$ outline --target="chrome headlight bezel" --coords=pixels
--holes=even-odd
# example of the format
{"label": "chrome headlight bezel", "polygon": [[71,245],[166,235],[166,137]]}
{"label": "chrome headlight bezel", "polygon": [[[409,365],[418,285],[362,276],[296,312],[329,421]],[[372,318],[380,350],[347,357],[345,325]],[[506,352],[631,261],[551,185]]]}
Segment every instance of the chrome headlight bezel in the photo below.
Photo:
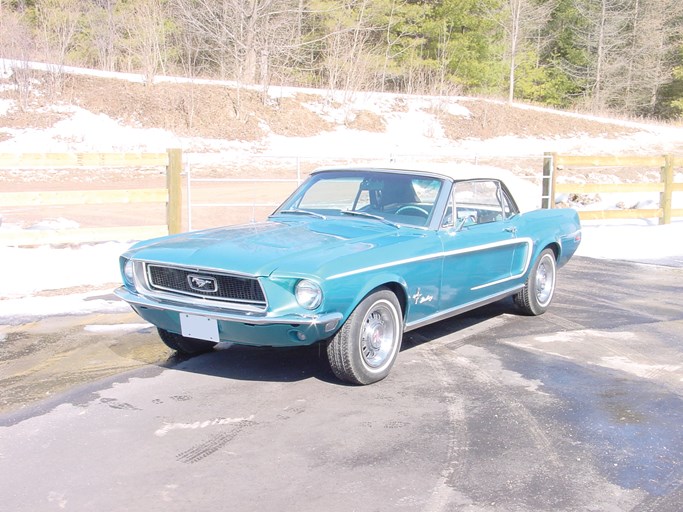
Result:
{"label": "chrome headlight bezel", "polygon": [[319,284],[311,280],[306,279],[302,279],[295,285],[295,296],[298,304],[302,307],[309,310],[313,310],[317,308],[321,305],[323,298],[323,294],[322,289]]}
{"label": "chrome headlight bezel", "polygon": [[134,264],[133,260],[129,259],[124,259],[122,267],[122,272],[124,281],[127,285],[134,286],[135,282],[135,275]]}

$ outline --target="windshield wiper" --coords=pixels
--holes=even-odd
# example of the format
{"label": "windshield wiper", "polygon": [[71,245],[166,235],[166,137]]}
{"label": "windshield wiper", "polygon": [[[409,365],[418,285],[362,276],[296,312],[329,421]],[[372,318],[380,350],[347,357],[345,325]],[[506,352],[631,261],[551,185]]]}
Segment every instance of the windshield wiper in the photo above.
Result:
{"label": "windshield wiper", "polygon": [[341,210],[340,212],[343,214],[359,216],[367,218],[375,219],[392,226],[398,228],[402,227],[399,224],[392,222],[378,215],[376,215],[365,212],[353,210]]}
{"label": "windshield wiper", "polygon": [[308,215],[316,217],[325,220],[327,219],[327,217],[319,213],[307,210],[299,209],[285,209],[287,210],[282,210],[276,213],[279,214],[297,214]]}

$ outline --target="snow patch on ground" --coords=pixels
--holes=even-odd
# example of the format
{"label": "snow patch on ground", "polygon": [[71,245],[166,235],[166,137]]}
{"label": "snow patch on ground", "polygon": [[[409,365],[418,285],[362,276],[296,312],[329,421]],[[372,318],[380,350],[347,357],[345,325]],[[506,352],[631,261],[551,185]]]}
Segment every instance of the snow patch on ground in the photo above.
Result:
{"label": "snow patch on ground", "polygon": [[44,152],[99,151],[128,151],[163,152],[170,147],[179,147],[182,143],[181,139],[169,131],[158,129],[145,129],[122,125],[118,120],[112,119],[104,114],[95,114],[79,107],[61,105],[45,110],[67,114],[66,118],[56,122],[53,126],[43,129],[28,128],[22,129],[3,129],[12,137],[0,143],[0,152],[35,152],[38,147]]}
{"label": "snow patch on ground", "polygon": [[[32,248],[0,247],[0,299],[25,297],[41,291],[69,288],[79,286],[97,286],[121,281],[117,257],[131,245],[126,243],[109,242],[101,244],[89,244],[76,247],[56,248],[49,246],[43,246]],[[0,302],[0,307],[5,311],[6,302]]]}
{"label": "snow patch on ground", "polygon": [[[15,102],[12,100],[0,98],[0,116],[4,116],[8,114],[15,106]],[[0,86],[0,91],[2,91],[2,86]]]}
{"label": "snow patch on ground", "polygon": [[88,325],[83,328],[87,332],[100,334],[136,332],[142,330],[153,328],[155,327],[151,324],[147,323],[135,323],[131,324],[124,324],[102,325]]}
{"label": "snow patch on ground", "polygon": [[604,367],[629,373],[641,378],[648,378],[654,373],[665,371],[666,372],[677,372],[682,367],[679,365],[651,365],[638,363],[624,356],[610,356],[608,357],[602,357],[598,365]]}
{"label": "snow patch on ground", "polygon": [[72,229],[76,229],[80,227],[79,223],[75,221],[61,217],[54,219],[47,219],[34,223],[26,229],[37,230],[49,230]]}
{"label": "snow patch on ground", "polygon": [[678,219],[670,225],[652,225],[657,220],[648,220],[614,221],[609,223],[598,221],[583,221],[582,226],[582,241],[576,254],[580,256],[640,262],[654,262],[659,261],[665,264],[683,267],[683,219]]}
{"label": "snow patch on ground", "polygon": [[588,338],[601,338],[616,339],[624,341],[631,340],[636,336],[633,332],[626,331],[620,332],[604,332],[587,329],[589,330],[567,331],[563,331],[549,335],[535,336],[534,340],[541,343],[570,343],[583,342]]}
{"label": "snow patch on ground", "polygon": [[11,325],[19,325],[33,320],[37,318],[53,316],[82,315],[94,313],[123,313],[131,311],[128,304],[115,298],[107,292],[98,291],[94,292],[49,297],[37,296],[30,296],[13,299],[0,300],[0,324]]}

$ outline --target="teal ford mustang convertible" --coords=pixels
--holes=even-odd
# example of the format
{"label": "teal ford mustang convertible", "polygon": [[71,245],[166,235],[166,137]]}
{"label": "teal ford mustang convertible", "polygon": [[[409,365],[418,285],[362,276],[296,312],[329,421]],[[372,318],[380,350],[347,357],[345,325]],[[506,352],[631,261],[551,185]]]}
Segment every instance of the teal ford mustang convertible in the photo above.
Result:
{"label": "teal ford mustang convertible", "polygon": [[119,259],[124,284],[115,292],[142,317],[157,327],[162,340],[171,348],[187,355],[209,351],[219,342],[281,347],[324,343],[331,368],[338,379],[357,384],[370,384],[387,376],[399,352],[403,333],[512,295],[522,313],[535,316],[544,313],[552,301],[557,271],[574,253],[582,237],[577,213],[570,209],[535,210],[522,213],[502,179],[443,173],[370,168],[316,170],[265,222],[186,233],[137,243]]}

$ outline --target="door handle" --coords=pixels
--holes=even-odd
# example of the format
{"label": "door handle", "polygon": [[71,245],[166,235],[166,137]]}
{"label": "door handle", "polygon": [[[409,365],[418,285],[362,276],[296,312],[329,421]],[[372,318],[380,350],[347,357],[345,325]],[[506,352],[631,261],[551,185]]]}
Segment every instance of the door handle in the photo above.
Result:
{"label": "door handle", "polygon": [[517,228],[513,226],[509,227],[504,228],[504,231],[508,232],[514,235],[516,235],[517,231]]}

